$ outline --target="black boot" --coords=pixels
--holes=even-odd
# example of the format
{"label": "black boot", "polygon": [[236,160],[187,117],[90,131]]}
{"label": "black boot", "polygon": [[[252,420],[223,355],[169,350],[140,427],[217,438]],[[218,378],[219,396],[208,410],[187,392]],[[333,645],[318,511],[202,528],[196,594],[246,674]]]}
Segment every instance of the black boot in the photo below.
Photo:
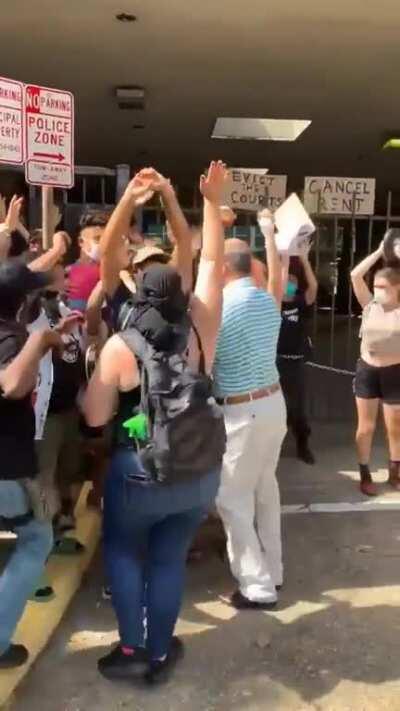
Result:
{"label": "black boot", "polygon": [[395,490],[400,491],[400,462],[391,460],[389,462],[389,475],[388,482]]}
{"label": "black boot", "polygon": [[297,437],[297,458],[305,463],[309,465],[315,465],[315,458],[309,446],[308,440],[308,436]]}

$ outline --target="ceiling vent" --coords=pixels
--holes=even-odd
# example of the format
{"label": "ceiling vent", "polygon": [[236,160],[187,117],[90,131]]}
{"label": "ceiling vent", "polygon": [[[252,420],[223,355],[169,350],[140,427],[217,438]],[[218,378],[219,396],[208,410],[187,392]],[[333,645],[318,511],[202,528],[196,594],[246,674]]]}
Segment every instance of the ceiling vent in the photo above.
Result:
{"label": "ceiling vent", "polygon": [[145,106],[145,91],[142,87],[134,86],[121,86],[116,88],[115,92],[117,100],[118,106],[120,109],[135,110],[144,110]]}

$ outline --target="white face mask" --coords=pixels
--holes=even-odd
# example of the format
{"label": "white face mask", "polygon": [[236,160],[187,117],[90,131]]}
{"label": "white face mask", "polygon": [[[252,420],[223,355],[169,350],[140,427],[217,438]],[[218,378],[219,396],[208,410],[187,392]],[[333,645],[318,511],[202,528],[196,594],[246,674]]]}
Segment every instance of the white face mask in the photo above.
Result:
{"label": "white face mask", "polygon": [[99,244],[93,242],[92,244],[91,242],[91,246],[89,249],[85,250],[85,252],[90,259],[95,262],[99,262],[100,260],[100,249]]}
{"label": "white face mask", "polygon": [[374,290],[374,300],[378,303],[382,305],[386,305],[390,303],[392,301],[391,300],[390,296],[386,290],[386,289],[379,287],[375,287]]}
{"label": "white face mask", "polygon": [[400,240],[396,240],[394,243],[393,248],[393,252],[396,258],[400,259]]}

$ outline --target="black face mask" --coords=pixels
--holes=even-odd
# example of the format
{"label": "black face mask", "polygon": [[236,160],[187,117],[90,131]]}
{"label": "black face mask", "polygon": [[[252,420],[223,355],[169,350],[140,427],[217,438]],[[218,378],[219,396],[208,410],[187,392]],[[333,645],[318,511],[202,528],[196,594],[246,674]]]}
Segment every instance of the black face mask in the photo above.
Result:
{"label": "black face mask", "polygon": [[188,309],[189,298],[182,290],[181,279],[177,271],[168,266],[162,265],[154,265],[145,271],[137,291],[135,312],[133,320],[135,327],[159,350],[180,352],[185,349],[190,328],[190,320],[187,313]]}
{"label": "black face mask", "polygon": [[137,297],[137,303],[146,306],[151,306],[156,309],[165,320],[170,323],[178,323],[185,317],[188,307],[188,296],[182,291],[181,277],[175,269],[165,265],[153,265],[144,272],[142,279],[138,286]]}

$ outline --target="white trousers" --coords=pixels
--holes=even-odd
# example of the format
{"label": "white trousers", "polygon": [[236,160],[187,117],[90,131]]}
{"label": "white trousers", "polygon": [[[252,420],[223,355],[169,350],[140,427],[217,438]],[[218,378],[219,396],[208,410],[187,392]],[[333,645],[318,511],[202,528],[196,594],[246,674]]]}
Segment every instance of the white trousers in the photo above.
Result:
{"label": "white trousers", "polygon": [[227,449],[224,459],[221,484],[217,500],[217,506],[225,527],[228,541],[228,552],[232,573],[238,582],[241,593],[250,600],[260,602],[271,602],[277,599],[275,586],[283,583],[280,495],[276,474],[276,470],[284,437],[286,433],[286,408],[283,396],[280,391],[274,395],[245,404],[225,406],[224,411],[227,434]]}

